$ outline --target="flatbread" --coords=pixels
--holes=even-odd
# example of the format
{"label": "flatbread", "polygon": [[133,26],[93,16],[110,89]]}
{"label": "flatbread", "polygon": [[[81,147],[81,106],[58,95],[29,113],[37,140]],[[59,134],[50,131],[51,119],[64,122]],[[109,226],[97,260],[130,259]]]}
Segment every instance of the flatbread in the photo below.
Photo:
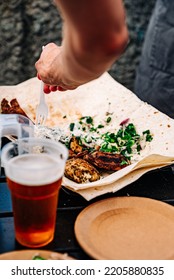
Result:
{"label": "flatbread", "polygon": [[105,194],[108,193],[114,193],[120,190],[126,186],[136,181],[137,180],[146,173],[150,171],[154,170],[157,168],[161,168],[165,166],[166,166],[166,162],[163,166],[163,164],[161,165],[151,167],[147,167],[132,171],[123,177],[114,182],[110,184],[106,184],[102,186],[90,187],[91,188],[81,189],[76,190],[70,186],[66,187],[70,190],[75,192],[79,194],[83,197],[88,201],[89,201],[94,198]]}
{"label": "flatbread", "polygon": [[[108,126],[109,131],[118,130],[122,121],[128,118],[135,126],[139,135],[145,130],[149,129],[153,135],[153,139],[145,148],[131,165],[100,180],[95,182],[83,184],[78,184],[66,178],[63,178],[63,185],[72,190],[79,193],[84,197],[89,200],[99,195],[109,192],[114,192],[136,180],[145,173],[151,170],[172,164],[174,161],[174,146],[172,142],[174,138],[174,120],[167,116],[148,104],[142,101],[132,92],[117,82],[106,72],[99,78],[80,87],[73,91],[59,92],[54,92],[46,95],[46,100],[49,107],[49,114],[46,125],[50,127],[58,127],[65,129],[71,123],[83,116],[92,116],[96,123],[100,123],[101,119],[105,116],[107,111],[111,112],[113,121]],[[36,110],[39,100],[40,82],[37,78],[33,78],[16,86],[4,86],[0,87],[0,101],[4,98],[10,101],[12,98],[16,98],[22,108],[31,119],[35,122]]]}
{"label": "flatbread", "polygon": [[98,181],[86,183],[84,184],[80,184],[73,182],[64,176],[63,181],[63,185],[66,186],[70,187],[71,189],[76,191],[85,189],[94,188],[99,186],[100,188],[103,186],[109,185],[120,180],[123,180],[124,177],[136,171],[136,175],[140,170],[144,170],[148,169],[148,171],[171,164],[174,160],[174,158],[172,157],[162,156],[157,154],[153,154],[146,157],[137,163],[132,164],[127,167],[126,167],[119,171],[113,173]]}

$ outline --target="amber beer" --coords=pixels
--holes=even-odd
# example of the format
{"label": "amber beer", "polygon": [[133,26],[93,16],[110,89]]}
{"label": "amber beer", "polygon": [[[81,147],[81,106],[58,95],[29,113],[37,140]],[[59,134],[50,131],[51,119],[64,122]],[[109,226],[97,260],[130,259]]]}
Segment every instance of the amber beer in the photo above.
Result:
{"label": "amber beer", "polygon": [[[16,238],[19,243],[25,246],[34,248],[44,246],[53,240],[54,236],[56,217],[56,212],[59,192],[61,185],[62,177],[64,169],[65,161],[67,157],[67,153],[64,157],[60,157],[57,162],[55,151],[49,155],[48,151],[45,153],[31,153],[31,151],[28,153],[22,154],[9,159],[6,164],[5,169],[7,178],[7,182],[11,193],[13,209],[15,229]],[[57,157],[59,157],[58,150],[57,152]]]}

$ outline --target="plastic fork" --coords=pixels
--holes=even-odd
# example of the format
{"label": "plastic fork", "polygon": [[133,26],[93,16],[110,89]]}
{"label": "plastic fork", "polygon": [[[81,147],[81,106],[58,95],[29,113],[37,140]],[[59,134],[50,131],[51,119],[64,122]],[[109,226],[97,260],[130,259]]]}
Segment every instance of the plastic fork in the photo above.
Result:
{"label": "plastic fork", "polygon": [[45,100],[45,94],[43,88],[44,88],[44,84],[41,80],[40,96],[40,98],[36,113],[36,125],[44,125],[48,115],[48,107]]}

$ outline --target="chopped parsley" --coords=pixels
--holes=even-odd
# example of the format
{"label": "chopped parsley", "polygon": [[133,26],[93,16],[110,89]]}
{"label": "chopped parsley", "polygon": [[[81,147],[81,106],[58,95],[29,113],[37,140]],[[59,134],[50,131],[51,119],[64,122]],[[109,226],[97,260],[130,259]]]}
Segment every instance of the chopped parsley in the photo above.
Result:
{"label": "chopped parsley", "polygon": [[112,119],[111,117],[108,117],[106,121],[108,123],[110,123]]}
{"label": "chopped parsley", "polygon": [[100,128],[104,128],[104,125],[100,124],[99,124],[97,128],[102,129]]}
{"label": "chopped parsley", "polygon": [[69,127],[71,132],[72,131],[74,130],[75,123],[70,123]]}
{"label": "chopped parsley", "polygon": [[[105,121],[105,125],[101,123],[94,125],[94,121],[92,117],[88,116],[79,118],[81,119],[76,123],[71,123],[69,127],[70,127],[70,131],[73,131],[74,136],[77,137],[75,131],[79,130],[78,137],[79,145],[83,146],[83,148],[91,150],[91,149],[95,150],[95,147],[98,146],[100,151],[107,152],[115,153],[119,153],[125,156],[129,161],[134,154],[140,154],[141,150],[145,147],[145,142],[150,142],[154,139],[150,131],[151,130],[146,130],[141,133],[141,136],[137,131],[135,126],[133,123],[129,123],[129,118],[120,123],[119,127],[121,127],[116,131],[112,132],[106,131],[108,132],[103,133],[103,128],[108,127],[108,124],[113,120],[109,115]],[[122,164],[125,165],[124,161]]]}
{"label": "chopped parsley", "polygon": [[103,143],[101,146],[100,150],[102,151],[111,152],[116,152],[120,153],[126,157],[126,158],[131,159],[131,158],[134,152],[138,153],[142,150],[141,143],[145,135],[145,141],[150,142],[153,138],[149,130],[144,131],[141,136],[138,134],[134,125],[134,124],[131,123],[126,126],[122,126],[118,131],[117,133],[112,133],[106,132],[106,133],[102,135]]}
{"label": "chopped parsley", "polygon": [[146,140],[147,142],[151,142],[153,138],[151,134],[150,135],[150,130],[147,130],[143,132],[143,135],[146,135]]}
{"label": "chopped parsley", "polygon": [[32,260],[46,260],[46,259],[39,255],[34,255],[36,256],[33,256]]}
{"label": "chopped parsley", "polygon": [[82,123],[83,119],[87,124],[93,124],[93,118],[89,116],[84,116],[86,117],[81,117],[80,120],[82,124],[83,122]]}

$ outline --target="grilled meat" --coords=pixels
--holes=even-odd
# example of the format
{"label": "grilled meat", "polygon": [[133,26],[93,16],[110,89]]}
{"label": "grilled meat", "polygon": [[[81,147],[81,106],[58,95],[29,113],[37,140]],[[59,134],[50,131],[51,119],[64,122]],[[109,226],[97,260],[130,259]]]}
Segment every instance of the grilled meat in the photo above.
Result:
{"label": "grilled meat", "polygon": [[1,102],[1,113],[4,114],[19,114],[24,116],[28,118],[28,117],[21,107],[20,106],[16,98],[11,100],[10,103],[4,98]]}
{"label": "grilled meat", "polygon": [[67,160],[65,168],[65,176],[70,179],[78,183],[84,183],[96,181],[100,179],[100,175],[99,171],[95,170],[97,169],[89,163],[83,159],[79,158],[72,158],[68,160]]}
{"label": "grilled meat", "polygon": [[12,109],[15,113],[15,114],[19,114],[24,116],[28,118],[28,117],[24,111],[20,106],[17,100],[18,99],[12,99],[10,102]]}
{"label": "grilled meat", "polygon": [[73,136],[72,137],[70,141],[70,143],[69,147],[70,145],[69,154],[69,158],[84,158],[82,157],[88,153],[88,150],[83,150],[83,148],[80,144],[79,146],[79,141],[77,137]]}
{"label": "grilled meat", "polygon": [[73,136],[71,139],[70,144],[70,148],[73,152],[77,154],[77,153],[81,153],[83,151],[83,147],[79,145],[79,141],[78,141],[77,137]]}
{"label": "grilled meat", "polygon": [[4,114],[10,114],[10,110],[11,108],[7,100],[4,98],[1,102],[1,113]]}
{"label": "grilled meat", "polygon": [[72,158],[83,158],[87,153],[88,155],[88,151],[86,150],[83,151],[76,154],[77,153],[75,153],[71,150],[69,150],[69,159]]}
{"label": "grilled meat", "polygon": [[72,158],[76,157],[76,155],[70,148],[68,157],[69,159]]}
{"label": "grilled meat", "polygon": [[115,154],[107,152],[98,151],[94,151],[94,152],[88,154],[84,156],[84,159],[88,161],[88,162],[92,164],[96,167],[104,170],[111,171],[117,171],[125,167],[129,164],[129,161],[123,155],[119,154]]}

